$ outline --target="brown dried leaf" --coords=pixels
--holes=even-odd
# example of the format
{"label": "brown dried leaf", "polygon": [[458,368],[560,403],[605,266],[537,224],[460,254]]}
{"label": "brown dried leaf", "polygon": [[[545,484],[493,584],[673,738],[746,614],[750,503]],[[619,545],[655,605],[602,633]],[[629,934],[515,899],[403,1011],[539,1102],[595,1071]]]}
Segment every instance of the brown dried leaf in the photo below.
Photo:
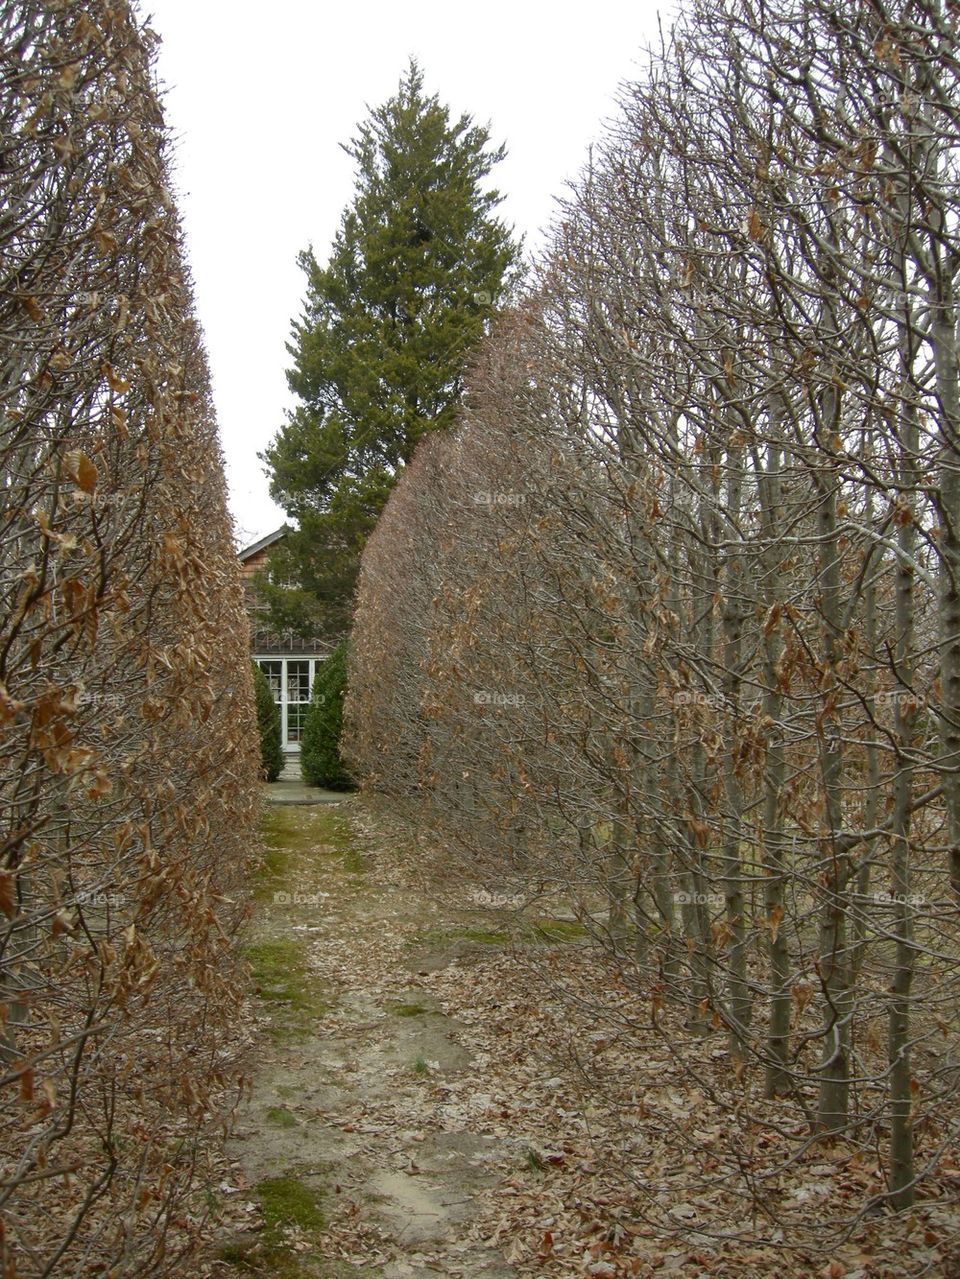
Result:
{"label": "brown dried leaf", "polygon": [[98,479],[98,472],[95,464],[84,452],[77,450],[72,450],[64,455],[64,465],[68,475],[85,493],[92,494],[95,490]]}

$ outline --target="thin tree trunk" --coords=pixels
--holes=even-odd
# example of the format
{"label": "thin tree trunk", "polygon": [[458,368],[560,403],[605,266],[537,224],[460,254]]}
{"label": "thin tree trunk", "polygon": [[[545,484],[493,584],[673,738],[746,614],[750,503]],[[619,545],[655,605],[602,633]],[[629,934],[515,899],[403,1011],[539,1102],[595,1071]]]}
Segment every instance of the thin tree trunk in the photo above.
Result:
{"label": "thin tree trunk", "polygon": [[778,530],[781,518],[781,484],[782,448],[779,442],[782,407],[777,400],[771,404],[771,432],[765,468],[758,467],[764,549],[762,560],[765,605],[767,613],[763,641],[763,711],[769,734],[763,778],[763,830],[764,902],[769,970],[770,1000],[765,1088],[767,1097],[785,1095],[793,1088],[789,1069],[791,1005],[790,960],[786,928],[781,926],[785,908],[785,841],[781,803],[786,770],[781,721],[783,702],[780,686],[779,662],[784,648],[780,632],[781,580]]}
{"label": "thin tree trunk", "polygon": [[911,763],[917,708],[911,692],[914,681],[914,638],[915,612],[913,563],[917,545],[915,497],[920,478],[918,472],[919,432],[911,385],[914,356],[909,322],[901,325],[901,345],[903,410],[901,422],[902,453],[899,480],[905,517],[900,520],[898,539],[902,554],[897,563],[895,595],[897,677],[902,690],[895,703],[896,770],[893,782],[891,884],[893,903],[892,931],[896,939],[896,954],[888,1021],[889,1092],[891,1119],[889,1186],[892,1203],[900,1210],[912,1205],[914,1179],[910,1041],[911,1027],[911,994],[915,965],[910,844],[914,768]]}
{"label": "thin tree trunk", "polygon": [[[836,702],[840,694],[836,678],[841,630],[841,565],[837,505],[838,480],[832,465],[819,472],[819,578],[822,624],[822,682],[825,704],[821,713],[820,746],[824,807],[822,842],[823,869],[821,874],[824,896],[820,914],[819,973],[824,999],[823,1051],[821,1061],[817,1124],[822,1131],[839,1131],[846,1125],[849,1107],[851,1022],[853,1007],[850,973],[847,890],[850,876],[850,854],[837,839],[842,830],[842,789],[843,771],[842,722]],[[830,437],[836,431],[840,410],[838,389],[832,384],[824,394],[822,427]]]}
{"label": "thin tree trunk", "polygon": [[[863,828],[869,830],[877,827],[879,816],[880,759],[878,749],[873,739],[875,735],[872,727],[877,713],[875,673],[871,671],[865,691],[869,739],[865,749],[865,794],[862,820]],[[867,896],[870,888],[871,866],[869,858],[864,855],[855,880],[857,908],[854,912],[851,928],[851,979],[855,984],[861,971],[866,951]],[[864,642],[867,653],[874,655],[877,651],[877,591],[868,563],[863,593]],[[868,488],[863,520],[868,529],[873,521],[873,491]],[[870,549],[866,553],[869,560]]]}
{"label": "thin tree trunk", "polygon": [[[744,587],[742,558],[738,550],[728,552],[723,606],[725,714],[729,716],[730,734],[723,756],[723,777],[728,809],[722,851],[723,879],[727,928],[729,932],[727,955],[730,988],[729,1013],[731,1051],[738,1059],[744,1056],[751,1011],[751,1004],[747,982],[747,941],[746,910],[741,853],[741,813],[743,805],[742,791],[734,766],[734,750],[741,727],[741,696],[742,640],[744,616]],[[731,538],[739,526],[742,505],[743,467],[742,449],[734,449],[728,454],[727,513]]]}

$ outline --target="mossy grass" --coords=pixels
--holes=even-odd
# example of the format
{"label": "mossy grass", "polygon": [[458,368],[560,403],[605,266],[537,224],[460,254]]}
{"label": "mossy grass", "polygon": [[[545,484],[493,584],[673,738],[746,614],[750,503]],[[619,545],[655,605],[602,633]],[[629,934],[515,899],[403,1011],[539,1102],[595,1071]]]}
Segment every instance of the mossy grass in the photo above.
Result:
{"label": "mossy grass", "polygon": [[265,1117],[268,1123],[274,1126],[284,1128],[292,1128],[297,1126],[297,1122],[296,1118],[292,1112],[286,1108],[281,1106],[272,1106],[267,1108]]}
{"label": "mossy grass", "polygon": [[278,938],[255,943],[246,948],[261,997],[266,1001],[283,1004],[298,1012],[319,1013],[326,1011],[329,1005],[319,998],[312,986],[303,946],[292,939]]}
{"label": "mossy grass", "polygon": [[426,1015],[435,1011],[422,1004],[416,1003],[393,1002],[386,1005],[387,1012],[394,1016],[409,1018]]}
{"label": "mossy grass", "polygon": [[321,1230],[325,1223],[318,1192],[296,1177],[288,1175],[266,1179],[258,1183],[255,1189],[259,1200],[267,1234],[276,1234],[286,1226],[296,1226],[308,1233]]}
{"label": "mossy grass", "polygon": [[257,1236],[224,1245],[219,1252],[220,1259],[241,1273],[272,1279],[324,1279],[357,1272],[328,1267],[324,1262],[316,1263],[313,1256],[296,1251],[287,1243],[286,1232],[294,1229],[300,1238],[306,1237],[311,1244],[316,1244],[325,1223],[319,1192],[292,1173],[262,1180],[254,1188],[263,1215],[264,1228]]}
{"label": "mossy grass", "polygon": [[330,1010],[333,1002],[318,989],[318,979],[307,967],[304,944],[285,938],[277,938],[256,943],[246,947],[259,997],[270,1006],[273,1016],[270,1033],[275,1042],[300,1039],[310,1033],[312,1021]]}
{"label": "mossy grass", "polygon": [[365,869],[365,859],[348,818],[332,806],[305,807],[274,805],[266,811],[261,821],[262,855],[256,878],[255,893],[260,900],[269,899],[277,889],[294,888],[305,891],[323,887],[328,875],[325,861],[332,855],[349,874],[362,875]]}

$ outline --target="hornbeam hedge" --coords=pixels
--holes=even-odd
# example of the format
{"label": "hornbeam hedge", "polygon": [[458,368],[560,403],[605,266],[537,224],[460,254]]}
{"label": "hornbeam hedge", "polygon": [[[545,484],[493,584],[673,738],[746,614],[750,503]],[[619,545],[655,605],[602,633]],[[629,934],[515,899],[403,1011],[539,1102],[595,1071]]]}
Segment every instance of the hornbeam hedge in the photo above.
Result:
{"label": "hornbeam hedge", "polygon": [[176,1274],[202,1225],[204,1132],[220,1112],[231,1066],[228,1030],[240,994],[234,940],[242,917],[241,888],[255,806],[258,753],[244,619],[207,372],[166,167],[167,136],[153,83],[150,38],[123,0],[0,5],[0,850],[0,1254],[4,1276]]}
{"label": "hornbeam hedge", "polygon": [[[960,70],[956,8],[931,0],[878,0],[846,7],[819,0],[703,0],[678,25],[643,77],[623,89],[620,115],[566,202],[524,308],[503,317],[475,365],[466,409],[456,430],[424,443],[398,486],[364,555],[348,685],[348,752],[354,774],[430,815],[471,870],[501,894],[565,902],[592,935],[604,977],[592,993],[597,1017],[638,1048],[636,1087],[642,1091],[644,1042],[661,1033],[720,1123],[677,1125],[677,1152],[699,1170],[698,1231],[773,1241],[836,1238],[863,1214],[938,1197],[960,1116],[960,407],[956,291],[960,259]],[[785,1193],[781,1177],[824,1145],[871,1174],[813,1214]],[[626,1142],[622,1162],[661,1230],[675,1224]],[[724,1214],[718,1195],[740,1177],[753,1209]]]}

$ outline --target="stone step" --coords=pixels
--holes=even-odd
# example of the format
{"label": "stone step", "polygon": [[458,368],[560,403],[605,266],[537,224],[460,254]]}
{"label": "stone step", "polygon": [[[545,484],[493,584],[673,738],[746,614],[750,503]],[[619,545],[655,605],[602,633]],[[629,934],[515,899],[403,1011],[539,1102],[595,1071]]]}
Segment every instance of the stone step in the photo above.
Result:
{"label": "stone step", "polygon": [[286,753],[284,767],[280,775],[280,780],[298,782],[302,780],[300,768],[300,758],[298,753]]}

